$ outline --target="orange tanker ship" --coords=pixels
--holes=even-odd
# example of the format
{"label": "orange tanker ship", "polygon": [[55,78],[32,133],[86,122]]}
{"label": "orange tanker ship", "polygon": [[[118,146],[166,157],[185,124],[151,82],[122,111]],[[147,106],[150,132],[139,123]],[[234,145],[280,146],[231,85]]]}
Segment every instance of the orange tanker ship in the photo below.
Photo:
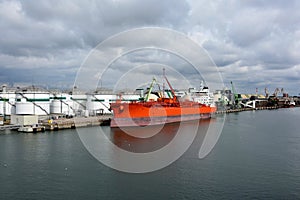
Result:
{"label": "orange tanker ship", "polygon": [[[208,106],[192,101],[179,101],[175,95],[174,91],[169,82],[165,76],[165,78],[172,92],[173,96],[172,98],[166,98],[162,97],[157,99],[156,101],[147,99],[143,101],[127,103],[122,103],[120,100],[115,103],[111,103],[110,106],[111,110],[113,111],[114,117],[111,121],[110,127],[142,126],[155,125],[176,122],[192,120],[197,120],[203,118],[210,118],[212,113],[216,112],[216,107],[212,106]],[[151,89],[153,84],[151,84]],[[151,90],[149,90],[149,95]]]}

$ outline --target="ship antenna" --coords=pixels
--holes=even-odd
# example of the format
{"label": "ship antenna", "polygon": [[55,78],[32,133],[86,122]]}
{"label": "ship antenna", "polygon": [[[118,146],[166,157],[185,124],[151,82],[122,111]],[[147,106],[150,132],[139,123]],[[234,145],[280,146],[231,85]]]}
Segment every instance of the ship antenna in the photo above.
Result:
{"label": "ship antenna", "polygon": [[163,93],[163,98],[165,98],[165,79],[164,81],[165,73],[165,68],[163,68],[163,88],[162,95]]}
{"label": "ship antenna", "polygon": [[204,86],[203,81],[202,79],[200,82],[200,90],[203,90]]}

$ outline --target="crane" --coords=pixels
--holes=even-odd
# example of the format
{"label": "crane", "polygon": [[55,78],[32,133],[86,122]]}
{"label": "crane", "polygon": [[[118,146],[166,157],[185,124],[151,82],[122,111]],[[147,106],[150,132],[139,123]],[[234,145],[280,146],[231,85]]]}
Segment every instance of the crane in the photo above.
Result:
{"label": "crane", "polygon": [[162,70],[164,70],[164,74],[163,75],[168,85],[171,90],[173,96],[173,100],[176,102],[178,102],[178,100],[174,90],[167,78],[165,74],[165,69]]}
{"label": "crane", "polygon": [[240,94],[236,93],[236,91],[232,81],[231,80],[231,84],[233,96],[233,104],[235,108],[240,108],[240,104],[241,98]]}
{"label": "crane", "polygon": [[273,94],[273,96],[277,97],[278,93],[280,92],[279,88],[276,88]]}
{"label": "crane", "polygon": [[269,94],[267,87],[265,89],[265,97],[268,98]]}
{"label": "crane", "polygon": [[151,83],[150,87],[145,99],[146,103],[149,99],[149,97],[152,91],[154,84],[156,81],[156,80],[154,77]]}

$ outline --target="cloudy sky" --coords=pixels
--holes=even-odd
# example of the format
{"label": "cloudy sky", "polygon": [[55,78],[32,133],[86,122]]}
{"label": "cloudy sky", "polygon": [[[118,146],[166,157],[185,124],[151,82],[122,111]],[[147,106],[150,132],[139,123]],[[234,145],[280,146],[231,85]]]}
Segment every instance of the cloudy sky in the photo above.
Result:
{"label": "cloudy sky", "polygon": [[[136,28],[147,27],[159,27],[171,29],[185,34],[204,48],[218,67],[226,86],[230,87],[230,81],[234,82],[236,89],[240,92],[255,93],[255,87],[263,94],[265,86],[272,93],[276,87],[281,88],[293,95],[300,93],[300,1],[294,0],[287,1],[281,0],[266,1],[252,0],[230,0],[224,1],[216,0],[183,0],[179,1],[169,0],[144,0],[100,0],[83,1],[79,0],[51,1],[0,1],[0,83],[19,85],[30,84],[61,88],[73,86],[77,72],[93,48],[106,39],[121,32]],[[111,69],[118,69],[118,64],[121,65],[125,63],[139,66],[149,62],[157,62],[161,60],[169,60],[168,65],[176,64],[183,69],[188,69],[185,63],[163,52],[146,50],[121,58],[112,65]],[[181,75],[188,78],[194,74],[188,70],[182,70]],[[106,76],[104,82],[109,82],[109,78],[114,76]]]}

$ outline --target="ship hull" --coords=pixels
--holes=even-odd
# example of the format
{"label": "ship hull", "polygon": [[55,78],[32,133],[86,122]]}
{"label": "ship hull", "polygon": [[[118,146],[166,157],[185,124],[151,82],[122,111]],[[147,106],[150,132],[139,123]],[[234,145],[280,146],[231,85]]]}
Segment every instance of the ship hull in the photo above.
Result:
{"label": "ship hull", "polygon": [[145,118],[115,118],[111,120],[110,126],[113,127],[126,127],[141,126],[158,125],[162,124],[179,122],[184,121],[189,121],[193,120],[206,119],[211,117],[211,114],[203,114],[199,115],[193,115],[179,116],[165,117]]}
{"label": "ship hull", "polygon": [[210,118],[212,113],[215,112],[216,108],[208,106],[193,102],[175,103],[168,104],[155,102],[145,102],[143,103],[112,103],[111,108],[114,114],[114,117],[111,121],[110,127],[118,127],[141,126],[157,125],[161,124],[178,122],[185,121],[194,120],[198,120],[204,118]]}

